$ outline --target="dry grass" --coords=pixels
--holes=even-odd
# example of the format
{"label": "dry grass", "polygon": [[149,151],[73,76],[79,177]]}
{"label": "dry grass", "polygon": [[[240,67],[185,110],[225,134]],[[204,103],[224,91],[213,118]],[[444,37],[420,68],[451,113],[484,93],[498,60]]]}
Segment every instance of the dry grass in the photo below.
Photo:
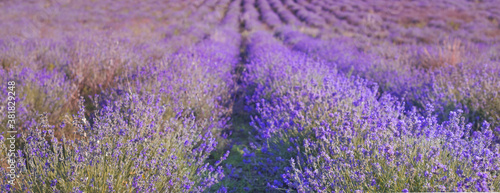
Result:
{"label": "dry grass", "polygon": [[449,41],[443,41],[442,45],[434,48],[424,47],[417,55],[417,61],[415,64],[417,68],[431,69],[431,70],[447,66],[455,66],[460,63],[464,61],[464,58],[466,51],[465,47],[461,40],[456,39]]}

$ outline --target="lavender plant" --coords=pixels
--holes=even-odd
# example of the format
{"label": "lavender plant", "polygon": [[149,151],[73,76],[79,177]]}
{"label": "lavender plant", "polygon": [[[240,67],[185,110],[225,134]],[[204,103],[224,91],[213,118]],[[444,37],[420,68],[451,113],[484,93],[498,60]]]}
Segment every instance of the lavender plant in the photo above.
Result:
{"label": "lavender plant", "polygon": [[[63,192],[100,191],[157,191],[170,192],[189,191],[200,192],[218,181],[223,175],[218,163],[214,165],[206,164],[205,160],[218,143],[209,131],[226,123],[213,124],[210,119],[198,120],[193,115],[172,117],[168,119],[162,118],[167,108],[160,104],[160,98],[152,96],[145,96],[131,95],[123,100],[112,102],[98,111],[93,119],[93,124],[89,123],[84,114],[85,108],[81,100],[79,113],[66,119],[61,125],[49,125],[45,116],[38,126],[23,135],[24,144],[21,156],[18,161],[18,167],[22,169],[19,174],[20,187],[16,191]],[[54,128],[62,127],[66,124],[74,129],[73,140],[65,137],[59,139],[54,136]],[[1,189],[8,191],[16,190],[5,182]]]}
{"label": "lavender plant", "polygon": [[[16,81],[17,106],[18,127],[25,129],[33,127],[36,121],[37,115],[46,112],[51,112],[47,115],[53,123],[62,121],[64,114],[69,112],[72,91],[77,90],[74,86],[70,84],[62,73],[54,70],[43,70],[35,71],[28,67],[21,67],[24,65],[21,65],[7,71],[2,69],[0,71],[2,75],[2,84],[6,85],[8,81]],[[1,103],[3,108],[1,122],[2,123],[1,130],[3,132],[7,131],[7,101],[8,91],[6,87],[2,91]],[[64,133],[64,131],[58,131],[58,134]]]}

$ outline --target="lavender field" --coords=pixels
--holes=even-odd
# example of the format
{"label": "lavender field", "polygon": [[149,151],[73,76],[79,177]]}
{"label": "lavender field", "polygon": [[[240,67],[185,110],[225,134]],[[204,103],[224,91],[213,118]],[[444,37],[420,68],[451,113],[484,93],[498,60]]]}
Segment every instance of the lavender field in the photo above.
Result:
{"label": "lavender field", "polygon": [[370,0],[190,0],[186,1],[128,0],[28,0],[24,1],[4,0],[0,2],[0,174],[0,192],[307,192],[500,192],[500,2],[493,0]]}

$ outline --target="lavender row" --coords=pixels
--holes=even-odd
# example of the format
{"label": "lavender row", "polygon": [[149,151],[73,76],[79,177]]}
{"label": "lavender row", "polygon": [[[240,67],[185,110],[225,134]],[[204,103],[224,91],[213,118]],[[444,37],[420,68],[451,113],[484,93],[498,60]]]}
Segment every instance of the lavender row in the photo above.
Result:
{"label": "lavender row", "polygon": [[436,43],[444,38],[449,37],[476,42],[488,43],[489,42],[498,42],[498,29],[497,22],[500,18],[498,12],[500,7],[492,1],[474,2],[467,1],[445,2],[427,1],[401,2],[395,3],[383,1],[312,1],[313,4],[320,7],[325,11],[324,18],[332,18],[333,23],[327,27],[332,29],[325,31],[335,33],[324,33],[327,35],[340,34],[344,36],[357,37],[370,37],[370,41],[381,40],[388,40],[398,44],[413,43]]}
{"label": "lavender row", "polygon": [[[8,39],[1,42],[3,51],[1,75],[3,83],[14,79],[18,84],[17,91],[22,94],[18,101],[21,105],[18,113],[22,128],[17,163],[17,187],[7,183],[7,171],[2,168],[2,177],[0,185],[2,191],[17,192],[33,191],[42,192],[132,191],[193,192],[203,192],[223,177],[223,169],[219,166],[228,154],[213,159],[212,165],[208,163],[209,157],[222,139],[220,131],[227,128],[231,102],[230,97],[234,87],[232,71],[238,61],[240,37],[235,27],[219,23],[223,16],[233,24],[235,19],[223,14],[225,8],[216,5],[218,11],[203,25],[189,20],[199,17],[193,14],[186,20],[188,25],[172,25],[159,36],[147,38],[148,32],[142,32],[130,39],[122,38],[120,34],[108,34],[98,30],[70,32],[59,38],[46,40],[36,38],[25,40]],[[78,95],[98,95],[85,102]],[[201,4],[200,13],[211,11]],[[2,134],[0,139],[3,150],[5,139]],[[218,1],[219,5],[226,5],[227,1]],[[99,38],[89,37],[99,33]],[[118,31],[127,34],[128,30]],[[75,108],[79,113],[70,110]]]}
{"label": "lavender row", "polygon": [[281,21],[279,17],[272,9],[269,4],[267,0],[257,0],[257,7],[258,7],[261,14],[261,19],[268,25],[274,28],[278,27],[282,25]]}
{"label": "lavender row", "polygon": [[[326,9],[324,5],[320,4],[319,6],[317,1],[314,1],[310,2],[302,0],[300,0],[296,2],[305,8],[309,11],[318,15],[318,17],[322,18],[324,19],[326,23],[324,24],[334,25],[338,20],[327,12],[324,10]],[[322,2],[323,1],[319,1],[320,2]]]}
{"label": "lavender row", "polygon": [[325,26],[325,20],[314,13],[310,11],[309,11],[302,6],[296,3],[292,0],[284,0],[283,3],[296,15],[299,19],[307,24],[312,26],[321,28]]}
{"label": "lavender row", "polygon": [[[192,14],[182,22],[191,24],[186,25],[176,22],[174,17],[170,20],[159,20],[165,15],[154,13],[150,15],[139,12],[134,12],[128,15],[119,14],[120,10],[129,10],[127,5],[120,6],[111,2],[101,1],[93,11],[104,10],[112,10],[107,13],[93,13],[104,15],[103,18],[123,17],[129,20],[126,26],[119,26],[123,23],[104,20],[95,20],[90,18],[94,14],[88,14],[87,18],[90,22],[79,22],[72,14],[88,11],[82,8],[74,9],[75,4],[59,4],[51,5],[52,9],[59,10],[59,14],[53,15],[51,19],[58,22],[51,31],[60,37],[45,36],[26,38],[5,38],[0,42],[2,70],[2,83],[12,80],[18,81],[20,97],[17,102],[19,106],[19,126],[26,129],[32,127],[33,121],[39,113],[48,112],[51,125],[61,121],[66,113],[75,113],[78,108],[76,104],[80,96],[85,96],[98,94],[102,91],[115,87],[118,74],[127,73],[128,68],[135,68],[143,64],[159,60],[176,52],[183,47],[195,44],[208,37],[221,18],[220,14],[214,19],[202,24],[195,22],[200,19],[200,15]],[[37,5],[26,4],[14,5],[7,4],[6,8],[16,9],[16,6],[33,9],[34,14],[43,14],[44,10],[40,10]],[[94,29],[70,30],[60,31],[66,22],[76,22],[71,24],[79,29],[84,25]],[[153,30],[148,29],[150,24],[162,22],[170,22],[169,28],[157,27]],[[30,25],[30,23],[16,23],[16,30]],[[205,15],[211,10],[200,7],[198,13]],[[72,131],[61,129],[56,132],[58,136]],[[146,18],[157,17],[154,21],[150,19],[137,20],[130,15],[139,18]],[[143,2],[145,7],[152,7],[151,2]],[[159,6],[155,9],[165,9],[165,7]],[[224,9],[218,6],[221,14]],[[34,22],[47,22],[46,19]],[[6,121],[2,115],[2,123]],[[44,99],[38,101],[39,96]],[[2,98],[8,96],[4,94]]]}
{"label": "lavender row", "polygon": [[[176,38],[166,39],[156,44],[137,44],[132,41],[128,40],[97,38],[64,38],[60,40],[4,40],[0,46],[2,50],[2,73],[6,76],[2,76],[2,84],[12,79],[18,83],[18,92],[20,96],[18,102],[20,110],[19,115],[20,119],[19,127],[24,128],[29,128],[32,120],[39,113],[48,112],[52,123],[62,120],[64,114],[76,109],[75,105],[80,95],[84,96],[96,94],[102,91],[115,86],[115,80],[119,74],[126,72],[127,68],[136,67],[144,63],[160,59],[164,54],[173,53],[177,48],[171,48],[167,43],[181,40]],[[8,92],[4,89],[2,93]],[[93,68],[88,68],[89,64]]]}
{"label": "lavender row", "polygon": [[398,97],[405,97],[408,106],[413,106],[424,108],[428,102],[434,105],[441,121],[447,120],[450,111],[463,110],[468,122],[473,122],[476,128],[480,126],[485,119],[496,127],[500,122],[498,100],[499,90],[498,86],[500,70],[494,57],[496,53],[492,52],[497,46],[484,46],[472,44],[466,44],[459,41],[450,41],[434,46],[392,46],[385,44],[378,46],[371,46],[370,50],[362,51],[358,48],[364,45],[349,38],[339,38],[328,41],[314,39],[303,34],[282,28],[282,37],[285,42],[293,46],[294,50],[305,52],[328,62],[344,73],[348,73],[368,79],[379,84],[381,91],[390,93]]}
{"label": "lavender row", "polygon": [[257,168],[262,175],[270,177],[268,187],[302,192],[343,191],[390,191],[394,192],[417,191],[494,191],[500,189],[499,166],[500,146],[493,142],[499,138],[494,136],[489,124],[484,121],[480,131],[470,132],[472,125],[465,122],[461,111],[451,112],[449,121],[439,123],[433,112],[433,105],[427,104],[427,112],[420,114],[414,109],[406,112],[402,103],[391,95],[378,93],[378,85],[359,78],[347,77],[342,73],[336,73],[335,68],[301,54],[289,50],[266,33],[256,33],[251,36],[249,51],[253,59],[247,75],[247,83],[256,87],[254,95],[248,98],[248,110],[258,113],[250,124],[260,133],[257,137],[262,143],[254,147],[253,153],[246,153],[245,161]]}
{"label": "lavender row", "polygon": [[[238,59],[239,34],[228,30],[215,35],[194,47],[182,49],[174,55],[130,69],[130,72],[117,79],[117,89],[111,90],[109,96],[115,97],[94,104],[98,110],[93,116],[86,116],[82,100],[78,114],[66,117],[62,123],[54,125],[48,122],[48,117],[44,116],[36,125],[23,134],[24,147],[21,151],[23,155],[19,158],[17,167],[21,169],[18,180],[21,190],[67,192],[96,191],[123,191],[127,190],[144,191],[186,191],[201,192],[215,183],[223,177],[222,167],[217,167],[226,157],[219,158],[216,164],[207,164],[207,159],[217,145],[220,131],[228,126],[227,117],[230,92],[233,86],[231,71]],[[62,128],[72,130],[73,134],[59,138],[54,135],[54,130]],[[12,187],[3,180],[2,190],[12,191]],[[224,39],[218,36],[231,38]]]}
{"label": "lavender row", "polygon": [[242,0],[243,2],[242,7],[243,5],[243,11],[241,17],[245,29],[249,31],[256,30],[264,28],[263,27],[259,20],[259,13],[255,6],[255,0]]}
{"label": "lavender row", "polygon": [[221,22],[222,25],[231,26],[229,27],[235,28],[233,29],[239,28],[240,23],[239,22],[239,17],[241,13],[241,0],[234,0],[236,1],[231,1],[226,11],[225,17],[224,18]]}
{"label": "lavender row", "polygon": [[269,0],[269,4],[281,19],[282,20],[287,24],[291,26],[297,26],[301,25],[301,21],[295,17],[295,15],[289,10],[285,7],[281,1],[282,0]]}

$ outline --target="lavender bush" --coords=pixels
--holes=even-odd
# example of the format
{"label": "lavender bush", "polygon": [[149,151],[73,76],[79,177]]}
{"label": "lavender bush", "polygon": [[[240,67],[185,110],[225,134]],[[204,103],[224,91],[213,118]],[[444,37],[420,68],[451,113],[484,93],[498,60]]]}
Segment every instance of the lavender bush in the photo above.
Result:
{"label": "lavender bush", "polygon": [[[20,65],[18,69],[6,71],[2,69],[0,73],[2,74],[2,84],[12,80],[17,81],[16,89],[17,93],[22,93],[16,100],[18,112],[17,115],[21,121],[18,125],[21,128],[30,128],[35,126],[37,114],[45,112],[51,112],[47,115],[52,122],[57,122],[62,120],[65,113],[68,113],[71,106],[72,98],[71,94],[77,89],[68,82],[63,74],[54,70],[43,70],[35,71],[28,67],[20,67],[24,65]],[[3,112],[3,115],[1,119],[2,124],[1,131],[3,132],[7,130],[7,113],[6,108],[2,108]],[[7,93],[9,90],[5,87],[2,91],[3,95],[2,100],[2,107],[7,107]]]}
{"label": "lavender bush", "polygon": [[[116,101],[97,112],[92,124],[85,118],[83,105],[77,115],[68,118],[60,125],[54,126],[47,123],[46,117],[35,127],[23,136],[24,143],[23,157],[18,160],[18,167],[22,169],[19,178],[21,191],[60,192],[107,191],[123,191],[127,190],[142,191],[167,191],[171,192],[186,191],[201,191],[216,182],[223,176],[221,168],[204,162],[217,143],[209,131],[225,124],[224,121],[215,126],[209,119],[197,122],[192,114],[186,117],[179,116],[168,119],[162,118],[167,108],[160,105],[160,99],[153,96],[140,97],[133,94],[122,101]],[[63,127],[67,124],[74,129],[73,140],[64,137],[59,139],[54,136],[53,130],[57,127]],[[7,191],[13,189],[6,183],[2,188]]]}

